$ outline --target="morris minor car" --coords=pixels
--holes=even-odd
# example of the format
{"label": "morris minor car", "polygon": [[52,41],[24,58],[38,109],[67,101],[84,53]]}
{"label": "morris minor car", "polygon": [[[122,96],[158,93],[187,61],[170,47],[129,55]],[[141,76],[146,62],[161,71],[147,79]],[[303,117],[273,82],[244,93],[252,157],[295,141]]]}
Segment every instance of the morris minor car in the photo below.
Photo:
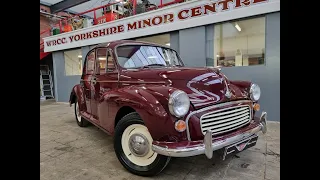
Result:
{"label": "morris minor car", "polygon": [[267,132],[266,123],[267,112],[262,112],[258,118],[256,113],[261,109],[258,102],[261,93],[258,85],[247,81],[230,80],[223,74],[219,68],[209,67],[198,68],[185,66],[178,53],[168,47],[151,43],[125,40],[98,45],[88,52],[85,58],[80,84],[74,86],[70,95],[70,106],[74,104],[75,119],[80,128],[92,124],[114,137],[114,149],[117,157],[122,165],[131,173],[142,176],[152,176],[161,172],[167,165],[172,157],[187,157],[205,154],[210,160],[216,152],[223,159],[242,151],[255,145],[258,139],[258,132]]}

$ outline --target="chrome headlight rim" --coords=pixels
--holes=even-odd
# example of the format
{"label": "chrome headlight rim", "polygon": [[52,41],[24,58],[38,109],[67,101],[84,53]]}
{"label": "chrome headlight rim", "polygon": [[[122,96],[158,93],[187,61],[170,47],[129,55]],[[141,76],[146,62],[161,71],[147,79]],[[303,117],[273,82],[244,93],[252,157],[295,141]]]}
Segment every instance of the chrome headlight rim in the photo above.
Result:
{"label": "chrome headlight rim", "polygon": [[[170,95],[168,103],[169,110],[171,114],[179,118],[185,116],[188,112],[190,108],[190,101],[188,96],[184,91],[180,90],[177,90],[173,91]],[[186,102],[188,103],[187,106],[187,107],[183,113],[178,114],[176,111],[175,106],[174,108],[174,103],[177,97],[182,95],[186,97],[184,98],[187,98]]]}
{"label": "chrome headlight rim", "polygon": [[[255,102],[256,102],[260,99],[261,95],[261,90],[259,86],[257,84],[253,83],[252,83],[250,87],[250,92],[249,90],[250,98],[251,100]],[[257,91],[259,95],[257,96],[259,97],[255,97],[254,92],[255,91]]]}

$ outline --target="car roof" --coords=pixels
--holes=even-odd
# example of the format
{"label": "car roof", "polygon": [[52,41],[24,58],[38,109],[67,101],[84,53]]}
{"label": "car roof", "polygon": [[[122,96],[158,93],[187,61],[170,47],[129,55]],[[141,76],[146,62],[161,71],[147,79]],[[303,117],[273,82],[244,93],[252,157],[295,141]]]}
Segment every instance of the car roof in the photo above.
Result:
{"label": "car roof", "polygon": [[113,41],[111,42],[98,44],[96,47],[105,47],[114,48],[121,45],[131,45],[129,44],[138,45],[144,45],[159,46],[167,48],[171,48],[168,46],[166,46],[154,43],[141,41],[131,40],[116,40],[118,41]]}

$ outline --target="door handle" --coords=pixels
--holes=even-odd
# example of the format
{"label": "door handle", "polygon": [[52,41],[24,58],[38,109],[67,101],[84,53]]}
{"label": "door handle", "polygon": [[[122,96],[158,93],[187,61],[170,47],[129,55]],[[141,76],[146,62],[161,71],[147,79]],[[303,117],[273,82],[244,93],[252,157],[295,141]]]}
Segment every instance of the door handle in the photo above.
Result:
{"label": "door handle", "polygon": [[80,81],[80,86],[83,87],[84,87],[84,82],[82,81]]}
{"label": "door handle", "polygon": [[96,77],[95,77],[91,79],[92,84],[95,85],[97,82]]}

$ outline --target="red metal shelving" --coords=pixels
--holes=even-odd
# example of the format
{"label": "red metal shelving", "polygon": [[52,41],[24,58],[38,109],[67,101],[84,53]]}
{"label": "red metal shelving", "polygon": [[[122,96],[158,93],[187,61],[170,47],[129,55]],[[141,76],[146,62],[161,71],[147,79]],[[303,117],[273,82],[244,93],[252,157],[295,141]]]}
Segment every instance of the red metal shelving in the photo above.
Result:
{"label": "red metal shelving", "polygon": [[[51,28],[49,28],[40,32],[40,60],[50,54],[49,52],[44,52],[44,45],[43,38],[46,37],[51,36],[52,34],[52,28],[55,28],[59,29],[60,33],[64,33],[64,26],[68,24],[68,20],[72,19],[72,18],[87,14],[93,12],[93,16],[94,25],[98,24],[97,19],[100,17],[97,17],[96,12],[98,10],[103,9],[109,6],[120,3],[123,1],[121,0],[120,1],[111,3],[94,8],[87,11],[82,12],[71,17],[66,18],[59,20],[59,23],[58,23]],[[163,0],[160,0],[160,5],[156,7],[159,8],[160,8],[174,4],[184,2],[184,0],[174,0],[174,1],[163,4],[162,1]],[[136,0],[130,0],[133,6],[133,11],[132,15],[133,17],[136,13]],[[149,8],[148,11],[155,9],[155,7],[151,7],[153,8]],[[119,16],[118,19],[125,18],[127,18]]]}

